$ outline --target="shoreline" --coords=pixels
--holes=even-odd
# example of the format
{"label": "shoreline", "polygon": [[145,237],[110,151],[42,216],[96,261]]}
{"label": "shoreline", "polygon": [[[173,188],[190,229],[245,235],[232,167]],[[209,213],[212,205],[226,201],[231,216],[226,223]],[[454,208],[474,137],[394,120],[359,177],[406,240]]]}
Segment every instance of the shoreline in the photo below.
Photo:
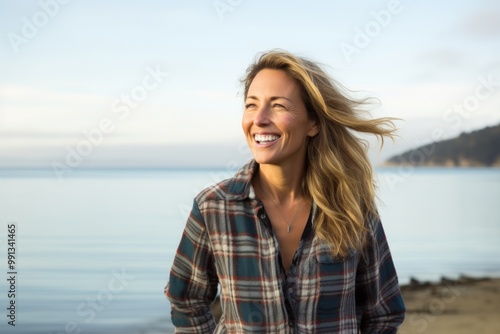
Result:
{"label": "shoreline", "polygon": [[443,276],[439,282],[421,281],[411,277],[409,284],[400,285],[407,311],[405,320],[398,332],[400,334],[421,333],[435,334],[454,333],[458,334],[473,333],[489,334],[500,333],[500,277],[474,277],[461,275],[454,280]]}

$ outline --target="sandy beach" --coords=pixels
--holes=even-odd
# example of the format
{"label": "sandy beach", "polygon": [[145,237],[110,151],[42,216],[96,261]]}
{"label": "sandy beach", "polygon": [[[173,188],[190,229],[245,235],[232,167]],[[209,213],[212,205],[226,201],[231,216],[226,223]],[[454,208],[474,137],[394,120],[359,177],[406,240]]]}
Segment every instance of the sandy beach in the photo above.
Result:
{"label": "sandy beach", "polygon": [[463,276],[457,279],[448,279],[444,278],[438,283],[421,282],[414,280],[409,284],[401,287],[407,309],[406,319],[399,331],[400,334],[418,333],[435,334],[449,333],[458,334],[496,334],[500,333],[500,278],[471,278]]}

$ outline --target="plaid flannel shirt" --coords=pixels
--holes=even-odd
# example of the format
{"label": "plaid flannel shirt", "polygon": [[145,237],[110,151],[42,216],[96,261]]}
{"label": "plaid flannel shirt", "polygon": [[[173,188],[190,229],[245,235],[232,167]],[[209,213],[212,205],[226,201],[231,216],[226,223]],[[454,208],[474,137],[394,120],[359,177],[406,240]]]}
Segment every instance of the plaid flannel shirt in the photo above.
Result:
{"label": "plaid flannel shirt", "polygon": [[[401,295],[397,277],[382,225],[378,217],[367,221],[369,232],[369,245],[365,254],[352,253],[343,260],[332,257],[330,247],[317,238],[312,227],[314,214],[311,214],[288,273],[284,272],[280,257],[278,241],[274,233],[262,203],[256,196],[251,185],[251,177],[259,165],[252,160],[232,178],[221,182],[204,190],[196,197],[176,254],[165,293],[171,304],[171,317],[177,333],[396,333],[404,318],[405,308]],[[219,283],[221,288],[221,303],[223,314],[217,325],[209,307],[216,297]]]}

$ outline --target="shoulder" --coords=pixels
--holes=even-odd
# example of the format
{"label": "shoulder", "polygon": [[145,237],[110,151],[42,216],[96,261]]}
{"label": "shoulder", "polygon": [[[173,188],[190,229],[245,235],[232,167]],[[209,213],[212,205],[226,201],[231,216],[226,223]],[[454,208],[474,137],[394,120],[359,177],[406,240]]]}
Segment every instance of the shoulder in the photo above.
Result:
{"label": "shoulder", "polygon": [[205,188],[195,197],[195,201],[200,205],[205,202],[216,201],[244,199],[244,198],[252,196],[251,179],[254,172],[258,166],[253,159],[236,172],[234,176],[216,183]]}
{"label": "shoulder", "polygon": [[371,234],[376,235],[380,228],[382,228],[382,224],[380,218],[380,217],[377,212],[377,214],[368,214],[365,221],[366,226]]}

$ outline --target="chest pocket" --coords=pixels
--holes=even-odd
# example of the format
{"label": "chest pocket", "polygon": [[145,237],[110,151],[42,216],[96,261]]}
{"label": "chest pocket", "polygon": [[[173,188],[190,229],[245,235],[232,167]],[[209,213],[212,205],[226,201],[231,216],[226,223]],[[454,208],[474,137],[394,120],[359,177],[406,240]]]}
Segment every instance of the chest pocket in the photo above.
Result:
{"label": "chest pocket", "polygon": [[336,257],[332,255],[332,251],[328,245],[320,245],[316,253],[316,261],[318,265],[318,276],[322,279],[333,280],[338,279],[342,280],[344,275],[348,269],[347,265],[348,265],[353,256],[349,254],[344,258]]}

